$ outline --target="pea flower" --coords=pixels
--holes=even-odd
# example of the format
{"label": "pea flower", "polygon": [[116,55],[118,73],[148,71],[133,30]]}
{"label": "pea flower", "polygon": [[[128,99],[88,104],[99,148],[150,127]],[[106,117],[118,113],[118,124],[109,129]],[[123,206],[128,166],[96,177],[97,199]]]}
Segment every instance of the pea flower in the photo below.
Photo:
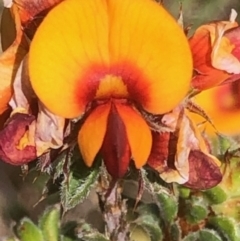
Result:
{"label": "pea flower", "polygon": [[146,112],[155,115],[160,115],[170,111],[178,105],[186,95],[189,89],[192,72],[192,59],[188,43],[181,29],[172,17],[157,3],[151,0],[90,0],[86,1],[72,0],[65,0],[52,9],[39,27],[30,46],[29,61],[30,80],[34,91],[39,99],[48,110],[55,114],[69,119],[82,117],[83,122],[78,135],[78,142],[81,153],[87,166],[91,166],[98,154],[102,157],[109,173],[115,178],[122,177],[128,169],[130,160],[133,159],[136,168],[140,168],[147,162],[154,141],[151,134],[151,129],[142,113]]}
{"label": "pea flower", "polygon": [[197,90],[201,91],[227,82],[232,82],[240,78],[240,41],[239,34],[240,28],[235,21],[237,14],[235,10],[232,10],[229,21],[218,21],[203,25],[198,28],[194,34],[189,40],[189,43],[192,51],[195,74],[192,81],[192,87]]}

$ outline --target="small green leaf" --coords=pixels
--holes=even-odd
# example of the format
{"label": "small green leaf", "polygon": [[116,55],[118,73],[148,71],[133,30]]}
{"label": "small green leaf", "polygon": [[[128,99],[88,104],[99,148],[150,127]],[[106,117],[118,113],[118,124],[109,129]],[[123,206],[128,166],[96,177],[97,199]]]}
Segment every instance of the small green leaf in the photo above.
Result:
{"label": "small green leaf", "polygon": [[171,241],[180,241],[181,239],[181,235],[182,233],[181,228],[178,223],[173,223],[170,227],[170,232],[169,232],[171,237]]}
{"label": "small green leaf", "polygon": [[109,239],[105,237],[105,236],[101,234],[96,232],[97,233],[88,234],[84,235],[81,239],[81,240],[86,241],[109,241]]}
{"label": "small green leaf", "polygon": [[178,208],[178,204],[175,196],[171,195],[167,193],[162,192],[157,194],[156,195],[157,203],[159,207],[160,211],[160,215],[161,214],[164,221],[164,222],[171,223],[172,223],[176,216],[177,216]]}
{"label": "small green leaf", "polygon": [[186,200],[185,203],[185,210],[184,208],[185,217],[188,223],[193,224],[199,223],[201,221],[207,217],[209,211],[208,208],[208,204],[204,198],[200,196],[192,196],[191,199]]}
{"label": "small green leaf", "polygon": [[135,225],[131,227],[130,236],[130,240],[133,241],[151,241],[151,238],[149,233],[140,226],[136,225]]}
{"label": "small green leaf", "polygon": [[179,193],[179,195],[180,197],[185,199],[189,197],[190,195],[190,189],[186,187],[182,186],[180,186],[178,187]]}
{"label": "small green leaf", "polygon": [[25,218],[21,220],[20,224],[17,229],[18,236],[19,236],[21,241],[44,241],[44,239],[43,235],[41,231],[30,219],[26,218]]}
{"label": "small green leaf", "polygon": [[214,230],[204,229],[202,230],[200,230],[199,233],[199,237],[200,241],[222,241],[222,240],[218,234]]}
{"label": "small green leaf", "polygon": [[237,224],[233,219],[226,217],[213,217],[208,219],[208,224],[212,229],[212,227],[218,231],[218,233],[226,239],[230,241],[239,241],[240,239],[239,234],[238,236],[239,231],[237,225]]}
{"label": "small green leaf", "polygon": [[208,211],[206,208],[206,207],[199,205],[194,205],[196,206],[192,206],[191,209],[188,209],[188,213],[186,213],[186,218],[188,223],[194,224],[199,222],[207,217]]}
{"label": "small green leaf", "polygon": [[182,241],[222,241],[222,240],[218,234],[213,230],[205,229],[203,229],[194,233],[191,233],[185,237]]}
{"label": "small green leaf", "polygon": [[204,196],[207,198],[211,205],[212,204],[218,204],[222,203],[227,200],[227,195],[224,191],[220,186],[216,186],[216,187],[210,189],[203,192]]}
{"label": "small green leaf", "polygon": [[[109,241],[109,239],[105,236],[103,234],[99,233],[99,231],[95,229],[88,223],[83,219],[78,222],[78,225],[74,228],[74,232],[77,237],[82,241]],[[74,226],[75,225],[71,226],[74,227]]]}
{"label": "small green leaf", "polygon": [[58,241],[59,235],[59,230],[60,212],[60,206],[58,205],[54,205],[56,206],[47,209],[42,216],[39,221],[39,226],[41,229],[43,233],[44,237],[45,240]]}
{"label": "small green leaf", "polygon": [[148,233],[151,238],[152,241],[159,240],[157,241],[161,241],[163,238],[163,236],[162,231],[160,226],[159,221],[155,215],[156,214],[148,213],[150,214],[141,215],[132,223],[140,227],[147,233]]}
{"label": "small green leaf", "polygon": [[66,211],[74,207],[85,199],[88,195],[92,187],[96,184],[99,174],[99,168],[95,167],[97,168],[92,168],[88,175],[84,177],[81,175],[76,171],[70,171],[69,175],[66,181],[62,183],[61,194],[61,202],[65,211]]}

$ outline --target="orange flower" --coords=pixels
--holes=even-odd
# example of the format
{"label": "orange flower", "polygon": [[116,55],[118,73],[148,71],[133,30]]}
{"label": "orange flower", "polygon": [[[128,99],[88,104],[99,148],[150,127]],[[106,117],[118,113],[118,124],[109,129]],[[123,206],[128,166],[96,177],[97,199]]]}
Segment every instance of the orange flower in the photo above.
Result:
{"label": "orange flower", "polygon": [[176,107],[186,94],[189,88],[192,71],[192,61],[188,43],[181,29],[170,15],[156,2],[149,0],[90,0],[86,1],[72,0],[65,0],[52,10],[44,20],[37,31],[30,48],[29,64],[31,83],[36,94],[46,107],[52,112],[66,118],[75,118],[81,116],[84,121],[78,136],[80,151],[87,166],[91,166],[98,152],[102,156],[109,173],[114,177],[121,177],[126,173],[131,157],[134,161],[136,168],[140,168],[146,163],[152,147],[152,137],[150,129],[139,110],[143,109],[153,114],[162,114]]}
{"label": "orange flower", "polygon": [[215,86],[227,81],[233,81],[240,78],[240,40],[239,35],[240,29],[235,21],[237,14],[233,9],[229,21],[220,21],[200,26],[189,40],[190,46],[192,51],[193,57],[194,68],[196,72],[195,76],[193,77],[192,84],[193,88],[201,91]]}

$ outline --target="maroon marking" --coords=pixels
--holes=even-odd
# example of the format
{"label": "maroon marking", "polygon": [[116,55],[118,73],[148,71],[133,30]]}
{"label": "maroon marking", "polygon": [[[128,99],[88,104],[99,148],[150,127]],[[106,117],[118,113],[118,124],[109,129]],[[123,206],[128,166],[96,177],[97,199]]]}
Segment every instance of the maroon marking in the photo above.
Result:
{"label": "maroon marking", "polygon": [[127,171],[131,157],[131,153],[129,144],[124,123],[120,117],[117,110],[115,105],[112,102],[110,112],[108,118],[107,126],[107,130],[104,139],[100,152],[103,157],[107,170],[113,178],[121,178]]}

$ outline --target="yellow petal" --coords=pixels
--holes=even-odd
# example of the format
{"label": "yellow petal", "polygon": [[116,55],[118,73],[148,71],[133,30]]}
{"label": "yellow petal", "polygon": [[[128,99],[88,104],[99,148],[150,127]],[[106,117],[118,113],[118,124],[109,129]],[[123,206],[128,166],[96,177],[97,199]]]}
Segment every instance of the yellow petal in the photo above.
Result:
{"label": "yellow petal", "polygon": [[104,104],[99,106],[95,109],[92,111],[83,124],[79,132],[78,139],[80,150],[81,153],[85,163],[88,166],[92,166],[92,164],[96,156],[102,145],[106,131],[107,127],[107,120],[110,109],[110,103],[106,104]]}
{"label": "yellow petal", "polygon": [[64,1],[58,5],[49,13],[40,26],[32,42],[30,52],[30,75],[33,88],[40,99],[53,113],[69,118],[75,117],[81,114],[85,109],[85,105],[94,98],[98,81],[103,74],[104,67],[108,62],[109,57],[108,46],[108,19],[106,2],[102,0],[91,0],[85,1],[73,0]]}
{"label": "yellow petal", "polygon": [[[186,94],[189,88],[192,71],[192,61],[188,43],[182,31],[175,21],[163,8],[153,1],[149,0],[91,0],[87,1],[69,0],[61,3],[52,10],[40,26],[33,40],[30,52],[30,74],[33,87],[36,93],[44,104],[54,113],[67,118],[77,117],[85,110],[85,106],[95,98],[104,97],[130,98],[133,102],[143,106],[147,110],[154,113],[163,113],[170,110],[177,105]],[[107,84],[100,85],[101,81],[107,81]],[[108,83],[117,82],[108,87]],[[121,90],[115,90],[120,85]],[[112,76],[111,79],[105,76]]]}
{"label": "yellow petal", "polygon": [[174,19],[159,4],[154,1],[148,0],[109,0],[109,13],[110,31],[109,46],[111,54],[111,63],[116,66],[116,71],[120,69],[125,78],[129,93],[135,101],[142,105],[148,111],[154,113],[163,113],[169,111],[178,104],[188,91],[192,72],[192,61],[191,54],[188,43],[183,32]]}
{"label": "yellow petal", "polygon": [[128,139],[132,154],[132,155],[136,168],[140,168],[146,163],[150,153],[152,144],[152,138],[150,130],[144,119],[130,106],[120,104],[116,104],[117,109],[119,114],[125,125]]}

